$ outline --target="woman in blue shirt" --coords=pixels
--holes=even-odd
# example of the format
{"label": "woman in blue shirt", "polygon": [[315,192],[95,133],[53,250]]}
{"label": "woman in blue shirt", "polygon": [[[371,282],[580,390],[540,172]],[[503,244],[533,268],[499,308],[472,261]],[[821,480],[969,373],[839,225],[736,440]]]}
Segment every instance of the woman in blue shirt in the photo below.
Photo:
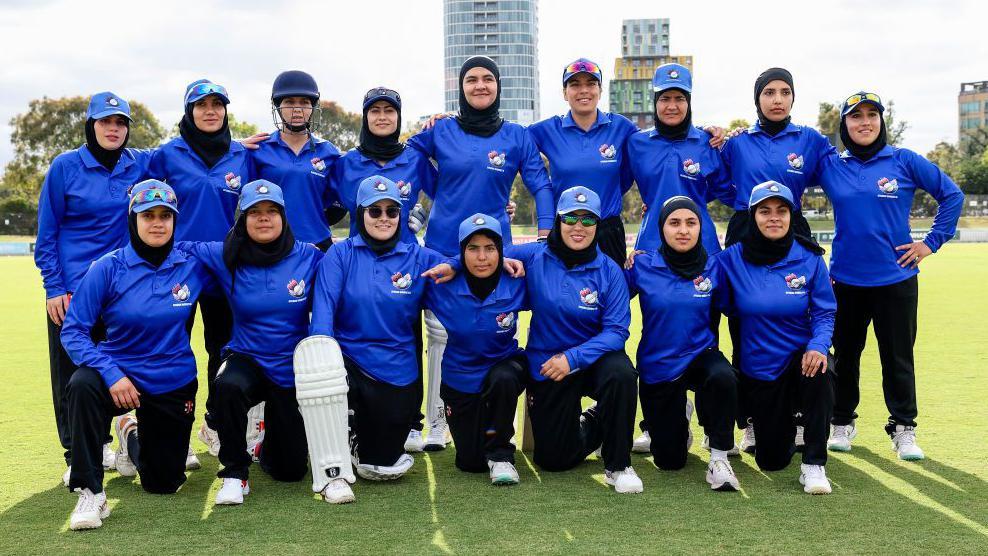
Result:
{"label": "woman in blue shirt", "polygon": [[637,360],[640,377],[639,391],[645,423],[651,437],[650,449],[656,466],[670,471],[685,467],[689,441],[689,415],[685,420],[682,409],[687,402],[686,389],[695,390],[698,410],[708,437],[711,455],[706,478],[712,489],[724,491],[739,490],[739,484],[727,457],[734,446],[733,427],[737,409],[737,374],[717,347],[717,339],[710,327],[710,316],[722,294],[722,287],[717,280],[716,259],[708,256],[701,242],[703,234],[700,209],[689,197],[677,196],[666,201],[661,207],[658,222],[661,228],[661,244],[658,250],[638,255],[632,268],[627,272],[631,296],[639,295],[642,314],[642,331]]}
{"label": "woman in blue shirt", "polygon": [[458,233],[463,271],[450,282],[436,286],[427,285],[425,304],[442,324],[450,340],[443,356],[441,394],[447,410],[447,418],[456,448],[456,467],[467,472],[488,472],[493,485],[517,485],[518,474],[514,466],[514,446],[511,442],[518,399],[524,388],[528,363],[515,337],[519,312],[528,309],[525,280],[504,275],[503,247],[500,224],[493,216],[477,213],[462,221]]}
{"label": "woman in blue shirt", "polygon": [[750,417],[758,440],[755,458],[760,470],[773,471],[787,468],[795,452],[795,412],[802,412],[805,442],[799,481],[809,494],[830,494],[831,488],[825,472],[828,425],[833,411],[835,382],[832,363],[828,355],[836,305],[822,249],[814,242],[794,232],[790,219],[795,206],[791,191],[784,185],[771,181],[755,186],[749,199],[750,212],[748,229],[741,240],[718,256],[718,282],[727,295],[728,314],[740,320],[740,400]]}
{"label": "woman in blue shirt", "polygon": [[[76,367],[60,342],[61,329],[70,300],[93,261],[127,244],[127,190],[147,172],[148,152],[126,148],[131,120],[129,103],[111,92],[100,92],[91,97],[86,113],[85,144],[77,149],[63,153],[54,159],[43,183],[38,203],[38,229],[34,257],[42,276],[46,295],[50,371],[56,427],[66,463],[71,459],[71,427],[65,407],[66,386]],[[114,458],[107,435],[102,465],[109,470],[114,467]],[[93,327],[93,341],[103,338],[103,326]]]}
{"label": "woman in blue shirt", "polygon": [[[821,183],[835,210],[835,232],[831,265],[838,308],[833,341],[837,365],[838,389],[829,448],[838,451],[849,451],[856,432],[855,419],[859,396],[860,357],[865,344],[869,322],[873,323],[881,361],[885,400],[890,416],[885,429],[900,460],[918,460],[924,457],[915,437],[917,408],[913,351],[917,330],[918,265],[954,236],[963,201],[963,193],[943,171],[913,151],[888,145],[881,98],[876,94],[862,91],[848,97],[841,107],[840,135],[847,151],[826,158],[821,171]],[[909,219],[914,196],[920,189],[930,194],[939,204],[931,229],[922,240],[913,241]]]}
{"label": "woman in blue shirt", "polygon": [[[195,361],[186,324],[197,298],[212,285],[210,277],[197,261],[172,248],[178,208],[175,192],[163,182],[148,180],[134,186],[128,212],[129,244],[98,259],[81,281],[67,314],[61,337],[65,349],[79,367],[69,380],[66,398],[73,443],[69,489],[79,492],[79,499],[70,521],[70,529],[97,529],[110,513],[102,483],[101,446],[112,417],[136,409],[136,417],[127,414],[117,421],[116,430],[119,442],[115,465],[121,475],[131,477],[139,473],[144,491],[161,494],[174,493],[185,481],[185,463],[194,416],[197,386]],[[106,339],[96,345],[92,339],[93,328],[101,321],[106,329]]]}

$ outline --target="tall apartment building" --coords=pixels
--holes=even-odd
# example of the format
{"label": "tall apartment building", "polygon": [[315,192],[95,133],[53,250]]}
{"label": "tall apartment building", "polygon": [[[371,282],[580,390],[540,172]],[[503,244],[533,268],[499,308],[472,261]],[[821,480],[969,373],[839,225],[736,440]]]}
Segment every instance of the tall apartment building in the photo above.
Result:
{"label": "tall apartment building", "polygon": [[988,81],[962,83],[958,97],[958,105],[959,111],[958,115],[959,139],[962,140],[968,131],[980,127],[988,127]]}

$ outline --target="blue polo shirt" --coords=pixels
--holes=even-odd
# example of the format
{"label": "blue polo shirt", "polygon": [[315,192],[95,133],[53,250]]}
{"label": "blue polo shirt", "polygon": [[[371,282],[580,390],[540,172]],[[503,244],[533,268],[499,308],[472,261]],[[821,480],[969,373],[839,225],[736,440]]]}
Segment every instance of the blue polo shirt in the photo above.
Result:
{"label": "blue polo shirt", "polygon": [[[722,162],[720,152],[709,145],[710,134],[696,127],[691,127],[685,139],[672,141],[663,137],[653,129],[637,132],[628,139],[627,147],[632,174],[647,208],[641,226],[635,248],[639,250],[654,251],[660,246],[658,220],[662,204],[671,197],[681,195],[691,198],[700,207],[703,230],[716,230],[707,210],[707,203],[715,199],[728,206],[733,206],[737,191],[731,183],[728,169]],[[722,250],[716,233],[705,233],[703,237],[703,245],[709,254],[714,255]]]}
{"label": "blue polo shirt", "polygon": [[728,313],[740,318],[740,370],[749,377],[769,381],[777,379],[785,369],[793,353],[813,350],[826,354],[830,347],[833,333],[836,304],[827,267],[822,257],[814,254],[795,241],[788,255],[776,264],[764,266],[753,265],[742,258],[742,244],[733,245],[717,256],[720,272],[719,286],[726,288]]}
{"label": "blue polo shirt", "polygon": [[[247,151],[238,141],[231,142],[229,151],[210,169],[181,137],[176,137],[152,152],[148,177],[164,181],[173,188],[178,199],[181,225],[176,226],[175,241],[222,241],[232,226],[241,186],[249,182],[252,172]],[[229,173],[235,174],[230,182],[224,177]]]}
{"label": "blue polo shirt", "polygon": [[132,185],[140,181],[146,172],[150,158],[150,151],[125,149],[112,172],[104,169],[84,145],[77,149],[60,154],[53,161],[45,177],[38,202],[38,231],[34,255],[36,265],[41,272],[47,299],[74,292],[93,261],[114,250],[125,246],[129,240],[127,223],[129,200],[127,192]]}
{"label": "blue polo shirt", "polygon": [[[92,368],[99,372],[108,388],[124,377],[129,378],[142,393],[153,395],[170,392],[196,379],[196,361],[190,345],[186,324],[193,311],[195,303],[204,290],[214,288],[213,280],[198,262],[175,248],[157,270],[137,255],[129,244],[98,259],[83,279],[70,304],[61,333],[62,344],[75,364]],[[106,339],[95,345],[90,336],[92,328],[99,320],[106,326]]]}
{"label": "blue polo shirt", "polygon": [[940,203],[932,227],[923,241],[934,253],[953,236],[962,208],[964,196],[956,184],[935,165],[916,153],[907,149],[886,146],[869,161],[863,162],[846,151],[829,157],[822,164],[821,183],[834,208],[835,228],[831,259],[831,274],[836,281],[853,286],[882,286],[900,282],[918,274],[918,269],[900,267],[896,262],[903,252],[894,250],[897,246],[912,243],[909,216],[916,190],[921,188]]}
{"label": "blue polo shirt", "polygon": [[255,179],[266,179],[280,186],[284,194],[286,215],[296,239],[308,243],[319,243],[332,236],[323,211],[333,202],[332,188],[329,181],[329,176],[336,161],[341,155],[335,144],[312,135],[297,155],[283,140],[280,131],[276,131],[259,144],[257,150],[248,150],[252,165],[251,181]]}
{"label": "blue polo shirt", "polygon": [[507,247],[505,256],[522,260],[526,270],[525,278],[532,312],[532,317],[526,350],[531,377],[538,382],[547,379],[539,373],[542,365],[555,354],[564,353],[573,373],[591,365],[607,352],[623,350],[629,336],[630,314],[628,287],[622,271],[613,260],[600,253],[593,261],[567,269],[561,260],[542,241],[527,244]]}
{"label": "blue polo shirt", "polygon": [[511,244],[510,224],[505,208],[510,198],[510,191],[516,175],[520,174],[525,184],[535,199],[539,229],[551,229],[554,217],[552,187],[542,159],[534,142],[522,126],[507,121],[493,136],[483,137],[464,132],[453,118],[438,120],[435,126],[412,137],[407,144],[435,160],[439,170],[438,182],[425,237],[425,245],[451,258],[459,254],[457,235],[459,224],[467,217],[478,212],[497,217],[504,232],[504,245]]}
{"label": "blue polo shirt", "polygon": [[815,129],[790,123],[787,127],[774,136],[767,134],[756,124],[737,136],[730,139],[722,148],[723,159],[729,168],[732,182],[737,189],[737,197],[734,206],[734,210],[747,210],[752,188],[769,180],[786,185],[792,192],[797,210],[801,210],[801,197],[807,188],[819,184],[818,174],[822,161],[836,151],[826,138]]}
{"label": "blue polo shirt", "polygon": [[[397,157],[381,165],[376,161],[365,156],[357,149],[350,150],[334,165],[332,176],[333,187],[336,198],[350,214],[350,236],[357,236],[356,200],[358,187],[363,179],[376,175],[390,179],[398,186],[402,202],[402,222],[409,222],[408,214],[418,200],[420,191],[425,191],[430,197],[434,196],[439,173],[429,157],[415,149],[406,147]],[[405,225],[401,231],[401,241],[408,242],[416,241],[415,233]]]}
{"label": "blue polo shirt", "polygon": [[503,274],[493,292],[483,300],[479,300],[470,290],[463,273],[459,273],[452,281],[438,285],[429,282],[426,287],[425,306],[433,312],[448,333],[448,339],[442,360],[442,382],[458,391],[466,393],[477,393],[481,391],[485,378],[493,365],[521,351],[515,336],[520,311],[528,310],[525,280]]}
{"label": "blue polo shirt", "polygon": [[267,377],[282,389],[294,387],[293,355],[297,343],[307,336],[312,302],[312,289],[316,281],[316,270],[324,254],[309,243],[297,241],[289,255],[271,266],[238,266],[234,275],[230,273],[223,260],[223,243],[217,242],[200,243],[186,242],[176,245],[177,249],[185,250],[203,264],[214,277],[229,302],[233,318],[231,338],[223,350],[224,355],[232,352],[249,356],[260,366]]}
{"label": "blue polo shirt", "polygon": [[649,384],[668,382],[678,379],[697,355],[708,349],[717,347],[716,339],[710,329],[711,308],[720,289],[717,274],[717,257],[708,257],[704,271],[693,279],[686,279],[672,271],[658,250],[637,255],[632,269],[627,272],[631,296],[639,295],[642,318],[642,332],[637,354],[637,366],[642,382]]}
{"label": "blue polo shirt", "polygon": [[343,353],[372,378],[397,386],[407,386],[418,378],[419,372],[413,327],[419,325],[418,317],[428,278],[420,277],[421,273],[442,262],[449,262],[436,252],[413,243],[400,242],[389,252],[378,256],[367,246],[362,237],[355,236],[332,246],[320,264],[314,295],[310,334],[332,336],[337,340]]}
{"label": "blue polo shirt", "polygon": [[625,146],[627,139],[639,130],[629,119],[619,114],[611,114],[598,110],[596,120],[586,132],[574,122],[570,111],[564,116],[554,116],[534,124],[527,128],[538,149],[547,157],[553,190],[553,201],[557,202],[562,191],[581,184],[597,193],[601,200],[601,216],[605,218],[621,216],[622,196],[633,184]]}

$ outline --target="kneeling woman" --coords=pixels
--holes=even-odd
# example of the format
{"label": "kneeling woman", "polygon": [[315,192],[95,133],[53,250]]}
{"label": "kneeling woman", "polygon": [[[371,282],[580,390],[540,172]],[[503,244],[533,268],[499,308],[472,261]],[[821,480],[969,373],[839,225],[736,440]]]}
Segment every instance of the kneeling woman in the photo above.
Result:
{"label": "kneeling woman", "polygon": [[701,242],[703,216],[698,206],[688,197],[676,195],[662,205],[659,220],[661,246],[658,250],[640,254],[628,274],[631,295],[641,295],[642,331],[637,360],[641,378],[640,395],[645,423],[651,436],[650,449],[657,467],[668,470],[682,469],[686,463],[689,421],[683,414],[687,388],[695,391],[700,416],[710,443],[711,455],[706,478],[713,490],[738,490],[739,484],[727,457],[734,444],[733,427],[737,406],[737,373],[719,350],[710,323],[711,308],[723,295],[716,277],[716,258],[709,258]]}
{"label": "kneeling woman", "polygon": [[[533,315],[527,348],[530,376],[528,395],[535,445],[533,459],[542,468],[551,471],[570,470],[599,448],[605,465],[605,481],[621,493],[642,493],[642,483],[631,466],[630,451],[636,409],[637,373],[623,349],[629,334],[630,314],[628,289],[622,271],[613,260],[601,254],[597,246],[596,229],[601,209],[598,195],[586,187],[576,186],[560,193],[555,221],[546,242],[531,243],[509,250],[508,255],[521,260],[525,264],[526,279]],[[586,395],[598,401],[596,405],[583,412],[580,400]]]}
{"label": "kneeling woman", "polygon": [[381,176],[372,176],[361,181],[357,194],[358,235],[336,244],[329,249],[319,268],[319,277],[315,287],[310,334],[330,336],[336,339],[342,351],[349,382],[348,403],[354,419],[351,429],[353,462],[360,477],[370,480],[396,480],[411,468],[415,459],[403,451],[410,424],[418,417],[421,398],[415,382],[419,374],[413,327],[417,325],[426,283],[422,276],[452,275],[452,269],[447,263],[434,270],[445,259],[436,252],[412,242],[401,242],[401,195],[395,182]]}
{"label": "kneeling woman", "polygon": [[[69,522],[71,530],[98,528],[110,512],[103,487],[102,445],[111,418],[136,408],[136,419],[128,414],[117,421],[116,430],[119,442],[115,465],[122,476],[140,475],[143,489],[154,494],[174,493],[185,481],[185,463],[194,416],[197,386],[196,364],[185,325],[199,296],[213,285],[207,272],[193,259],[171,247],[178,208],[174,191],[161,181],[147,180],[133,187],[128,220],[130,245],[113,251],[94,262],[76,290],[61,333],[62,343],[78,369],[68,382],[67,399],[73,442],[69,488],[79,493],[79,500]],[[90,334],[99,321],[105,325],[106,339],[95,345]]]}
{"label": "kneeling woman", "polygon": [[740,241],[718,256],[720,284],[728,293],[728,315],[740,319],[740,357],[741,365],[740,402],[747,410],[758,438],[754,456],[760,469],[770,471],[781,470],[788,466],[795,451],[795,412],[801,412],[805,444],[803,449],[800,481],[809,494],[828,494],[832,489],[825,473],[828,429],[835,400],[835,380],[828,352],[833,331],[836,304],[827,267],[822,257],[823,250],[812,240],[794,232],[790,224],[795,205],[791,191],[784,185],[770,180],[754,188],[750,197],[748,229]]}
{"label": "kneeling woman", "polygon": [[[223,468],[216,474],[224,481],[215,498],[216,504],[240,504],[249,492],[248,471],[252,461],[246,445],[247,414],[252,406],[265,402],[264,440],[258,457],[261,468],[277,481],[297,482],[303,479],[307,469],[307,445],[302,417],[296,400],[293,354],[295,346],[307,333],[311,303],[311,289],[322,253],[313,244],[296,241],[286,218],[283,192],[279,186],[266,180],[256,180],[243,186],[239,204],[240,214],[224,242],[180,243],[177,248],[189,250],[212,273],[226,296],[234,317],[231,341],[223,349],[224,359],[214,383],[214,395],[206,404],[220,440],[219,459]],[[327,501],[334,496],[332,492],[322,492]]]}
{"label": "kneeling woman", "polygon": [[528,310],[525,280],[503,275],[503,250],[501,226],[496,218],[478,212],[460,223],[458,234],[463,271],[450,282],[436,286],[427,285],[425,303],[443,325],[449,338],[442,361],[441,395],[446,407],[447,418],[456,448],[456,467],[467,472],[488,472],[494,485],[516,485],[519,479],[514,464],[515,447],[511,442],[518,399],[524,388],[528,363],[515,337],[519,310]]}

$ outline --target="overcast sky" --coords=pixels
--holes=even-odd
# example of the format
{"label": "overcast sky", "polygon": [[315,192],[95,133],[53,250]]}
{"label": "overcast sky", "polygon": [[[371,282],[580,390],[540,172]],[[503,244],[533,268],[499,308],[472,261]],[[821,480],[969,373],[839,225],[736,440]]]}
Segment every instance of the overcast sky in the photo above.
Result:
{"label": "overcast sky", "polygon": [[[0,165],[12,157],[7,122],[34,98],[86,95],[109,89],[127,98],[146,103],[168,129],[181,117],[184,86],[202,76],[227,86],[232,98],[230,112],[265,129],[271,127],[269,101],[271,80],[283,69],[303,69],[315,75],[324,98],[336,100],[349,110],[358,112],[364,91],[380,83],[397,89],[403,97],[405,121],[443,109],[442,0],[392,0],[307,2],[247,0],[193,0],[102,2],[55,0],[0,0]],[[899,117],[910,122],[904,144],[924,154],[938,142],[957,140],[957,94],[961,81],[988,80],[988,9],[983,2],[899,0],[812,2],[674,2],[618,0],[540,0],[539,58],[541,85],[541,117],[565,112],[559,80],[563,65],[580,56],[591,58],[603,66],[606,81],[620,52],[621,19],[670,17],[672,53],[695,56],[694,121],[725,124],[736,117],[754,120],[752,83],[759,72],[770,66],[786,66],[795,76],[794,122],[815,125],[819,101],[837,102],[860,88],[894,99]],[[606,92],[600,106],[607,108]]]}

